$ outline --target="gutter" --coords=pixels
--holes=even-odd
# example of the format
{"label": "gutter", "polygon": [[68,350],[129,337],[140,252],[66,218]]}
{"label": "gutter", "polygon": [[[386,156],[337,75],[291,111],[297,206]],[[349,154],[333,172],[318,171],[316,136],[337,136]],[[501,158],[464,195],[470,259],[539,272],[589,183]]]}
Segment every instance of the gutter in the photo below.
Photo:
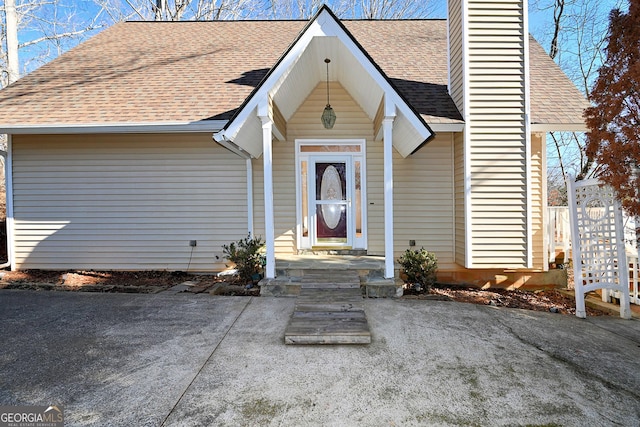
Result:
{"label": "gutter", "polygon": [[245,159],[251,159],[251,155],[246,151],[236,144],[227,138],[224,130],[222,130],[213,134],[213,140],[223,147],[227,149],[237,155]]}
{"label": "gutter", "polygon": [[0,123],[0,133],[13,134],[78,134],[95,133],[99,134],[106,133],[178,133],[215,132],[220,130],[227,124],[227,120],[203,120],[192,122],[146,122],[102,123],[96,123],[80,124],[76,123],[60,124],[40,124],[26,125],[4,124]]}

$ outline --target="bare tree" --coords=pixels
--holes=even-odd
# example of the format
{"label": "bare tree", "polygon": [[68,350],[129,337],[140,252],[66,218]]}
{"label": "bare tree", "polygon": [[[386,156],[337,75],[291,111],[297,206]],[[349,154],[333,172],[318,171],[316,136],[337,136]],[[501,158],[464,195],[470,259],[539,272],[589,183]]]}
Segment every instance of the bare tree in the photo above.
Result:
{"label": "bare tree", "polygon": [[423,0],[419,1],[411,0],[334,0],[330,1],[320,0],[270,0],[268,17],[278,19],[307,19],[314,15],[323,4],[327,4],[338,17],[349,19],[391,19],[432,17],[437,13],[443,15],[447,3],[443,0]]}
{"label": "bare tree", "polygon": [[[30,0],[26,1],[6,0],[3,7],[0,11],[3,15],[1,31],[1,35],[3,42],[0,51],[2,77],[0,81],[1,88],[17,80],[22,73],[27,72],[57,56],[69,47],[66,42],[70,42],[71,46],[76,44],[86,35],[104,26],[100,20],[102,9],[92,11],[91,16],[80,17],[75,11],[75,6],[70,3],[64,3],[60,0]],[[28,51],[25,57],[29,59],[21,62],[19,52]]]}
{"label": "bare tree", "polygon": [[130,19],[164,21],[174,21],[191,20],[202,21],[257,18],[265,17],[265,13],[268,4],[267,0],[122,0],[122,4],[115,0],[94,0],[104,8],[114,22]]}
{"label": "bare tree", "polygon": [[[609,10],[620,5],[622,0],[538,0],[531,3],[532,12],[541,12],[549,17],[541,27],[531,29],[538,40],[549,47],[549,56],[557,62],[563,70],[583,92],[587,99],[590,94],[590,89],[597,75],[597,69],[603,61],[603,50],[606,37]],[[562,194],[566,194],[566,186],[569,180],[592,177],[597,171],[597,165],[585,154],[586,142],[584,133],[555,132],[548,135],[548,168],[547,179],[550,192],[556,190]],[[560,201],[566,203],[566,198]]]}
{"label": "bare tree", "polygon": [[549,53],[549,55],[553,60],[557,56],[558,50],[558,41],[561,25],[561,20],[563,12],[564,12],[565,0],[554,0],[553,13],[554,30]]}
{"label": "bare tree", "polygon": [[15,0],[5,0],[5,25],[6,55],[6,77],[3,76],[3,87],[7,84],[11,84],[19,78],[18,45],[18,31],[17,33],[18,19],[16,9]]}
{"label": "bare tree", "polygon": [[423,18],[431,16],[434,11],[435,2],[431,1],[385,0],[353,0],[354,10],[354,17],[369,19],[390,19],[413,18]]}

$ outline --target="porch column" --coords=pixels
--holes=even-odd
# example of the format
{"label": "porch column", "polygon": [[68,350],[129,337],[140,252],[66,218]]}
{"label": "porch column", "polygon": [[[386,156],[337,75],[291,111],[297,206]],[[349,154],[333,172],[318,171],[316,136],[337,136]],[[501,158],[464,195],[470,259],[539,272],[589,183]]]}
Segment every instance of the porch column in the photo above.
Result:
{"label": "porch column", "polygon": [[384,211],[385,273],[385,278],[389,279],[394,278],[394,242],[393,219],[393,144],[392,136],[394,116],[385,116],[382,123],[383,127],[384,177]]}
{"label": "porch column", "polygon": [[272,155],[272,133],[273,123],[268,115],[259,115],[262,122],[264,181],[264,206],[265,228],[266,261],[265,274],[266,278],[271,279],[275,278],[275,260],[274,213],[273,190]]}

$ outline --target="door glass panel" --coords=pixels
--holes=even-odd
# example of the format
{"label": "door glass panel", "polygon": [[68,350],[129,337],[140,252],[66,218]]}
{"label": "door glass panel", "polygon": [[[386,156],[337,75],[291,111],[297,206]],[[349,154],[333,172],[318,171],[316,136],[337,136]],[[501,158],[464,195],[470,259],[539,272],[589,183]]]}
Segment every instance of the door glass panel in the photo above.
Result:
{"label": "door glass panel", "polygon": [[302,233],[303,237],[308,237],[309,234],[308,229],[308,182],[307,161],[302,161],[300,171],[301,169],[301,199],[302,207],[301,205],[302,217]]}
{"label": "door glass panel", "polygon": [[300,147],[300,152],[360,152],[361,150],[360,145],[330,145],[304,145]]}
{"label": "door glass panel", "polygon": [[355,192],[354,196],[355,200],[355,234],[357,238],[362,237],[362,224],[363,220],[362,215],[362,202],[361,179],[361,161],[354,161],[355,188]]}
{"label": "door glass panel", "polygon": [[347,204],[346,181],[346,163],[342,162],[321,163],[319,162],[315,164],[316,186],[316,231],[318,243],[341,242],[346,241],[347,235]]}

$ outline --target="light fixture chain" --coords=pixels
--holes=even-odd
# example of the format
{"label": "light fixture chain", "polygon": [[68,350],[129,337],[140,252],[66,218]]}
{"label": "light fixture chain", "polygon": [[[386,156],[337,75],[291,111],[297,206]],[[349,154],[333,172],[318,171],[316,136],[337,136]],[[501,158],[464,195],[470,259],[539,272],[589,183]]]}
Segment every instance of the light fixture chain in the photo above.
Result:
{"label": "light fixture chain", "polygon": [[327,59],[325,59],[326,67],[326,73],[327,77],[326,81],[327,95],[327,105],[330,105],[329,88],[329,60]]}

